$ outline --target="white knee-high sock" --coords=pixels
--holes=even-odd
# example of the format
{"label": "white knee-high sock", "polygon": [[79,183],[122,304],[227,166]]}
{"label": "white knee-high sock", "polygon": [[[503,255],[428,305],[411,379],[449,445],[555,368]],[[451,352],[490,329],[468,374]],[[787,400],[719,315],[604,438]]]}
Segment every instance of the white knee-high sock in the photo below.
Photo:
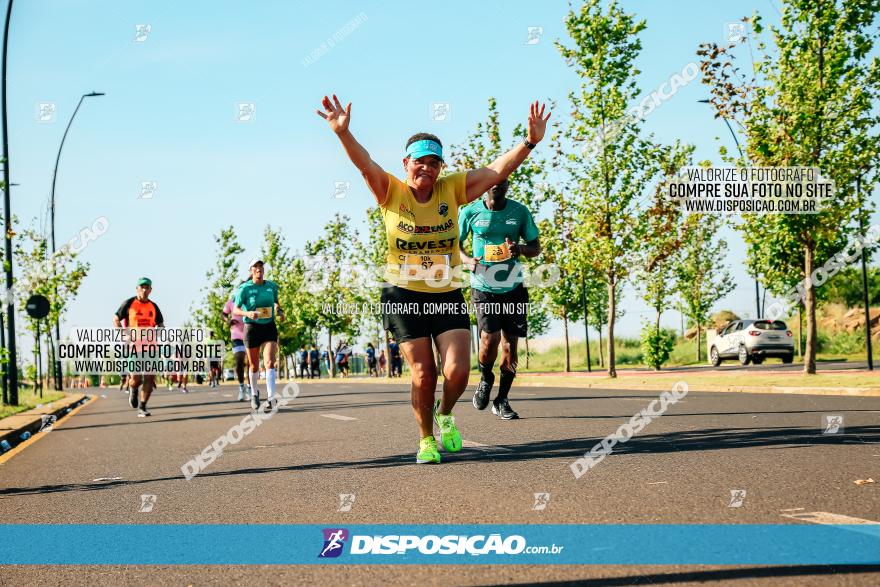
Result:
{"label": "white knee-high sock", "polygon": [[273,398],[275,394],[276,390],[276,383],[277,369],[267,369],[266,372],[267,398]]}
{"label": "white knee-high sock", "polygon": [[251,392],[253,396],[258,397],[258,389],[259,373],[255,372],[249,371],[249,379],[251,388]]}

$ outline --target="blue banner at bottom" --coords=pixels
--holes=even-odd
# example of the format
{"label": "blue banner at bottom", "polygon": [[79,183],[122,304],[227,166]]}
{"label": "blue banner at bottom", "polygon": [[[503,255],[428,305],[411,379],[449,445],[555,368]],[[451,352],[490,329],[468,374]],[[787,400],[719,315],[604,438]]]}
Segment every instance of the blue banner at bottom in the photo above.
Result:
{"label": "blue banner at bottom", "polygon": [[0,525],[0,564],[152,564],[211,565],[244,564],[532,564],[651,565],[807,565],[880,564],[880,525],[425,525],[96,525]]}

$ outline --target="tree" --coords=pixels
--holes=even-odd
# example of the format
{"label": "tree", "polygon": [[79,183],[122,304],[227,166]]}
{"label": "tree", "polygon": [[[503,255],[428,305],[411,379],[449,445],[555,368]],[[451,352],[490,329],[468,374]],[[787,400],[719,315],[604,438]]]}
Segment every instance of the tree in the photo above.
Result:
{"label": "tree", "polygon": [[277,323],[279,337],[279,354],[284,359],[282,362],[289,377],[288,359],[303,344],[308,342],[308,327],[310,320],[303,312],[303,308],[311,308],[312,304],[304,304],[303,296],[304,268],[301,263],[294,263],[282,232],[267,226],[264,230],[264,238],[260,257],[268,268],[266,277],[278,284],[280,304],[285,311],[285,320]]}
{"label": "tree", "polygon": [[[380,283],[387,264],[388,245],[382,209],[375,205],[367,210],[367,244],[362,262],[366,265],[367,273]],[[378,327],[377,331],[383,340],[375,339],[376,346],[384,345],[387,357],[390,357],[390,338],[384,327],[381,314],[364,313],[365,326],[372,333],[374,327]],[[381,287],[368,283],[365,288],[364,294],[374,308],[379,306],[381,295]]]}
{"label": "tree", "polygon": [[244,278],[238,269],[239,257],[244,250],[239,243],[234,227],[230,226],[219,231],[214,237],[216,245],[216,264],[205,273],[206,284],[201,290],[202,298],[190,312],[196,325],[206,328],[214,333],[214,339],[224,341],[231,345],[230,329],[223,315],[222,310],[230,296]]}
{"label": "tree", "polygon": [[671,307],[676,288],[674,276],[674,265],[688,230],[695,223],[686,221],[679,204],[668,199],[665,194],[669,180],[677,174],[678,170],[688,164],[694,147],[683,147],[676,142],[674,146],[660,150],[660,163],[664,179],[655,186],[652,204],[646,215],[647,226],[641,248],[635,253],[639,259],[635,275],[644,300],[655,311],[654,324],[643,327],[642,346],[648,364],[658,370],[668,358],[674,343],[674,334],[671,340],[669,334],[660,327],[662,313]]}
{"label": "tree", "polygon": [[659,371],[662,365],[667,361],[674,346],[675,340],[675,335],[674,331],[661,328],[654,324],[646,323],[643,326],[641,345],[642,351],[646,364]]}
{"label": "tree", "polygon": [[[804,373],[814,375],[817,346],[816,313],[817,298],[815,284],[809,278],[822,261],[842,249],[852,231],[858,203],[852,186],[860,173],[867,194],[877,182],[876,162],[880,153],[880,135],[876,134],[880,116],[876,108],[880,92],[880,62],[872,53],[878,35],[876,21],[880,6],[877,0],[784,0],[780,27],[770,27],[774,47],[760,42],[756,75],[750,80],[740,73],[729,48],[706,43],[700,47],[704,83],[709,84],[716,115],[734,121],[744,136],[749,160],[756,166],[811,166],[836,183],[834,199],[817,214],[773,214],[743,218],[743,234],[755,267],[772,271],[783,260],[782,281],[805,281],[803,301],[807,329]],[[758,36],[765,30],[760,16],[751,17],[751,26]],[[799,261],[797,274],[787,263],[795,258]]]}
{"label": "tree", "polygon": [[546,291],[540,288],[532,288],[529,292],[529,307],[527,317],[527,334],[524,341],[525,347],[525,369],[529,369],[529,339],[546,334],[549,329],[551,320],[550,312],[546,298]]}
{"label": "tree", "polygon": [[[323,235],[316,241],[306,243],[305,252],[311,259],[312,271],[320,271],[321,284],[318,293],[321,302],[314,307],[317,327],[327,330],[328,342],[328,352],[332,354],[333,333],[355,338],[360,332],[361,322],[357,308],[362,308],[367,301],[362,287],[351,287],[352,260],[366,257],[356,233],[350,225],[348,217],[337,213],[332,220],[325,225]],[[335,377],[335,364],[331,360],[331,375]]]}
{"label": "tree", "polygon": [[[78,291],[89,269],[90,265],[76,260],[77,254],[67,246],[63,246],[54,254],[49,251],[47,238],[34,228],[24,229],[15,246],[14,255],[19,268],[19,275],[14,284],[14,294],[18,299],[20,309],[25,312],[27,299],[32,295],[42,295],[50,301],[50,311],[46,318],[42,320],[45,326],[40,329],[46,338],[49,355],[48,366],[53,364],[54,354],[54,347],[50,325],[61,319],[70,303],[75,299]],[[35,336],[35,350],[39,351],[41,343],[37,338],[37,321],[28,316],[26,321],[27,327]]]}
{"label": "tree", "polygon": [[712,306],[734,288],[734,281],[728,271],[722,264],[727,252],[727,246],[724,240],[716,237],[722,223],[718,216],[704,215],[694,215],[687,218],[693,225],[685,232],[686,238],[682,244],[682,248],[675,262],[673,270],[677,283],[677,288],[685,314],[696,327],[696,360],[701,361],[701,327],[707,323]]}
{"label": "tree", "polygon": [[[842,304],[849,308],[861,307],[863,303],[862,276],[860,269],[850,268],[845,268],[832,278],[823,289],[828,301]],[[868,282],[869,304],[874,305],[880,304],[880,268],[868,268]]]}
{"label": "tree", "polygon": [[644,23],[623,12],[613,0],[603,9],[601,0],[588,0],[578,12],[571,10],[564,21],[573,46],[555,43],[561,54],[582,80],[579,93],[571,92],[572,117],[566,132],[567,141],[599,145],[597,158],[583,157],[581,153],[569,152],[564,162],[568,172],[569,193],[575,194],[576,216],[572,238],[582,252],[578,256],[606,284],[609,321],[608,326],[608,376],[616,377],[614,346],[614,318],[618,312],[618,292],[623,283],[629,279],[632,268],[628,255],[639,248],[644,230],[644,214],[641,197],[658,170],[656,147],[641,136],[642,118],[630,116],[625,110],[638,96],[635,61],[642,47],[637,35],[646,27]]}

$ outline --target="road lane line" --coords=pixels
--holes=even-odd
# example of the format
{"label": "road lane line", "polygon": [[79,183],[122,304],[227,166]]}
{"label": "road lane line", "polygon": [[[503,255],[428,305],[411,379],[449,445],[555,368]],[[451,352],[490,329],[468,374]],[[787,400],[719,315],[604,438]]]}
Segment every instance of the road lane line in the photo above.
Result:
{"label": "road lane line", "polygon": [[[497,446],[487,445],[473,441],[462,439],[462,447],[467,448],[472,448],[480,450],[487,450],[485,451],[497,450],[511,452],[512,449]],[[438,443],[442,442],[439,438]]]}
{"label": "road lane line", "polygon": [[322,417],[339,420],[344,421],[348,421],[357,420],[357,418],[345,416],[334,414],[321,414]]}
{"label": "road lane line", "polygon": [[818,524],[829,525],[880,525],[880,522],[874,521],[826,512],[809,512],[801,514],[781,514],[785,517]]}

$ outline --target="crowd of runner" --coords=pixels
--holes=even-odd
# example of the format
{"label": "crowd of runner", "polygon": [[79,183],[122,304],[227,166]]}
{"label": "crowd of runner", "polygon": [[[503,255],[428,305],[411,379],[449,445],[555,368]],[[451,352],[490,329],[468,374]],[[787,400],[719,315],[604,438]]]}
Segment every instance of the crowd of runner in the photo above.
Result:
{"label": "crowd of runner", "polygon": [[[535,257],[541,253],[538,228],[528,207],[507,197],[510,176],[543,138],[550,115],[539,102],[532,103],[524,140],[486,166],[441,176],[444,162],[442,141],[433,134],[419,133],[407,139],[402,165],[406,180],[399,179],[378,165],[350,132],[351,103],[344,107],[335,95],[322,100],[323,111],[318,112],[338,138],[348,158],[361,173],[383,214],[388,250],[381,296],[383,325],[390,338],[380,351],[370,342],[365,351],[367,376],[402,377],[404,359],[410,369],[412,406],[419,434],[416,463],[440,463],[440,447],[451,454],[461,450],[461,435],[452,412],[466,388],[471,367],[471,323],[459,282],[455,278],[465,267],[470,273],[471,306],[475,308],[479,337],[478,364],[480,379],[472,398],[474,409],[485,410],[491,402],[493,414],[506,421],[519,418],[507,399],[518,368],[518,340],[527,334],[528,292],[524,286],[520,257]],[[249,401],[252,409],[272,409],[276,402],[278,323],[285,318],[277,284],[265,278],[265,263],[257,257],[248,264],[249,277],[233,290],[221,311],[229,329],[239,401]],[[322,367],[348,377],[352,364],[352,346],[342,341],[333,349],[320,350],[316,344],[304,345],[295,353],[294,373],[303,378],[321,378]],[[163,327],[164,320],[158,306],[150,298],[153,283],[146,277],[138,280],[135,295],[124,302],[114,316],[114,325],[143,328]],[[129,374],[122,382],[139,417],[148,417],[147,403],[156,384],[156,374]],[[164,373],[169,389],[187,392],[188,373]],[[208,375],[208,386],[217,387],[223,374],[220,361],[212,361]],[[499,365],[499,386],[492,400],[496,361]],[[442,396],[434,399],[439,374],[443,373]],[[440,431],[440,445],[434,437],[435,425]],[[260,393],[261,378],[265,387],[265,397]]]}

